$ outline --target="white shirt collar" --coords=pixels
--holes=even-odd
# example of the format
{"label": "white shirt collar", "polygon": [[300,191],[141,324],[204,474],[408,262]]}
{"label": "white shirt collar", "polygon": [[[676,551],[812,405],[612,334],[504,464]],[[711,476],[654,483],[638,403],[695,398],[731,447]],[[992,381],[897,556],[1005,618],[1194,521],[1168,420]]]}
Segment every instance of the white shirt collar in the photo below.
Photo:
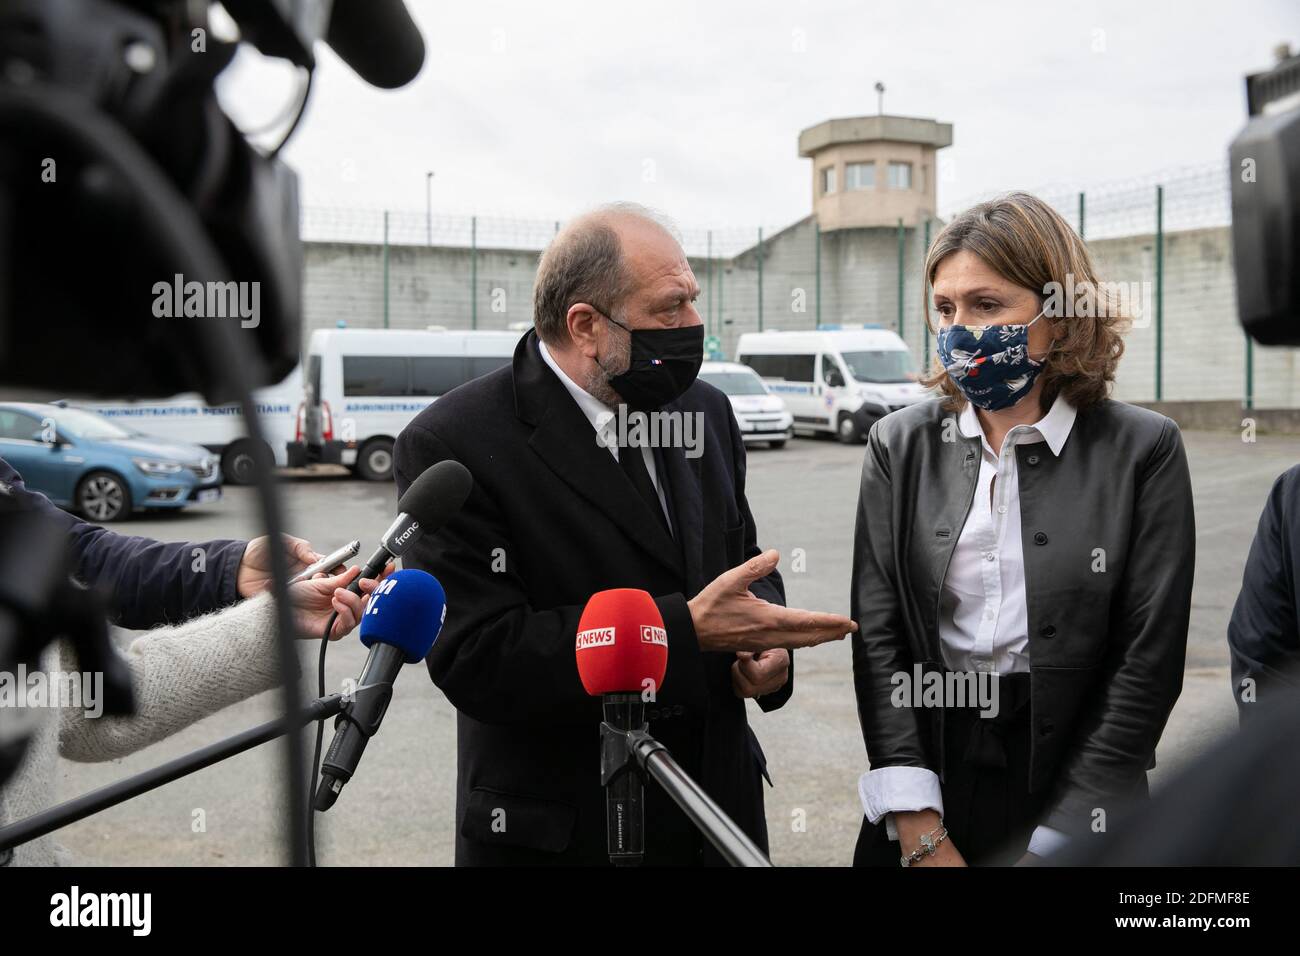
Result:
{"label": "white shirt collar", "polygon": [[[1054,455],[1058,457],[1071,432],[1076,416],[1076,409],[1067,401],[1062,393],[1058,393],[1050,409],[1038,422],[1030,425],[1017,425],[1008,432],[1007,437],[1014,445],[1040,440],[1045,441]],[[958,430],[963,437],[969,438],[978,436],[987,450],[991,451],[973,405],[967,401],[958,417]]]}
{"label": "white shirt collar", "polygon": [[550,353],[545,343],[539,338],[538,347],[542,358],[557,376],[592,425],[595,430],[600,431],[615,414],[611,408],[588,392],[572,380],[559,365]]}

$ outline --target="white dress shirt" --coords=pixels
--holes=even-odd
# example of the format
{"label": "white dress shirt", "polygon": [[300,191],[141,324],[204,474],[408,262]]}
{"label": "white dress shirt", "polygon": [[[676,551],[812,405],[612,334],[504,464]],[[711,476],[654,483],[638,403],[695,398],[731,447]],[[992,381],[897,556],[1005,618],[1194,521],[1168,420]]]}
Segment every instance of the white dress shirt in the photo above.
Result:
{"label": "white dress shirt", "polygon": [[[973,407],[968,402],[958,416],[958,430],[964,438],[980,437],[982,457],[974,498],[955,548],[941,591],[938,624],[940,643],[946,666],[952,671],[1006,674],[1029,672],[1028,633],[1016,445],[1045,441],[1052,454],[1058,457],[1067,440],[1077,415],[1074,407],[1059,394],[1048,412],[1034,425],[1018,425],[1009,430],[998,454],[990,446]],[[874,825],[884,816],[889,839],[898,839],[892,812],[933,809],[943,815],[942,795],[938,776],[928,768],[888,767],[868,771],[859,778],[859,792],[866,816]],[[1034,831],[1027,850],[1045,856],[1066,841],[1060,832],[1041,826]]]}
{"label": "white dress shirt", "polygon": [[[572,380],[556,362],[543,341],[539,337],[538,347],[543,360],[557,376],[592,425],[595,433],[599,434],[617,417],[614,409],[592,395]],[[662,485],[659,480],[652,447],[642,445],[641,450],[647,470],[671,529],[672,517],[667,506]],[[619,448],[616,441],[611,440],[604,443],[617,462],[619,456]]]}

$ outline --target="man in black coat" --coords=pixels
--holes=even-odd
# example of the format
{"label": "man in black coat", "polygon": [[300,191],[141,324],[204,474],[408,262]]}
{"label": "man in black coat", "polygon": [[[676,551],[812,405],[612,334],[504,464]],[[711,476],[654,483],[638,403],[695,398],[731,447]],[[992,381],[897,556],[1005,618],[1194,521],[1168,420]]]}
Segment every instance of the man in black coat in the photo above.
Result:
{"label": "man in black coat", "polygon": [[[431,677],[458,709],[457,864],[607,864],[604,794],[599,781],[600,702],[584,693],[575,662],[575,633],[584,604],[597,591],[619,587],[641,588],[653,595],[668,632],[668,668],[661,688],[647,708],[650,730],[732,819],[761,846],[767,846],[761,785],[766,759],[746,721],[744,698],[753,697],[764,711],[781,707],[792,693],[790,648],[841,638],[854,626],[842,616],[787,609],[775,551],[761,552],[744,490],[745,452],[734,414],[725,395],[695,378],[702,358],[702,323],[693,303],[700,291],[681,248],[666,227],[645,210],[620,204],[578,218],[557,236],[540,262],[534,299],[535,329],[521,339],[511,365],[451,391],[415,418],[395,443],[395,473],[400,493],[430,465],[449,458],[466,464],[476,483],[463,510],[404,555],[404,564],[434,573],[449,594],[446,624],[427,661]],[[646,792],[646,864],[717,863],[720,859],[681,812],[651,783]],[[629,411],[666,414],[679,439],[658,448],[621,440],[617,427]]]}
{"label": "man in black coat", "polygon": [[[267,589],[270,583],[270,556],[267,539],[166,543],[143,537],[123,535],[86,522],[58,508],[44,495],[26,488],[23,478],[9,463],[0,458],[0,493],[9,509],[36,512],[47,519],[51,527],[65,535],[77,580],[101,594],[116,625],[130,629],[144,629],[165,624],[172,624],[224,607]],[[319,558],[306,541],[286,536],[284,540],[290,568],[302,568]],[[6,533],[0,521],[0,534]]]}
{"label": "man in black coat", "polygon": [[1300,464],[1289,469],[1275,481],[1258,523],[1244,571],[1242,586],[1229,623],[1228,634],[1235,697],[1243,724],[1265,705],[1283,705],[1288,698],[1300,697],[1300,563]]}

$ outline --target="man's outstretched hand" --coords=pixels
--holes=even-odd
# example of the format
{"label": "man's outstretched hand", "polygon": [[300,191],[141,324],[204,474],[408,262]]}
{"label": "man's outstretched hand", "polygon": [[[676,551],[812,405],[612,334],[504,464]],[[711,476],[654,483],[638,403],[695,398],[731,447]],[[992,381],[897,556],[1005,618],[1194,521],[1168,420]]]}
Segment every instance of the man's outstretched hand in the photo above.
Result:
{"label": "man's outstretched hand", "polygon": [[701,650],[730,652],[745,651],[757,652],[777,648],[803,648],[842,638],[858,629],[851,619],[841,615],[783,607],[761,599],[748,590],[751,584],[772,572],[778,564],[779,552],[771,549],[720,575],[687,603]]}

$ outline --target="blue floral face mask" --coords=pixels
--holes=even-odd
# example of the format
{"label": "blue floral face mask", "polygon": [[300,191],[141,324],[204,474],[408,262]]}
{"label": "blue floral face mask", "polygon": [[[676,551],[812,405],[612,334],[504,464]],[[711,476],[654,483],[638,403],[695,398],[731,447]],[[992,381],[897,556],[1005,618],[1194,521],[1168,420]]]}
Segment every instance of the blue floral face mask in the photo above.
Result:
{"label": "blue floral face mask", "polygon": [[1043,366],[1043,362],[1030,359],[1028,352],[1028,328],[1044,315],[1042,311],[1029,323],[980,326],[953,325],[939,328],[936,337],[938,355],[948,375],[972,404],[986,410],[995,411],[1011,407],[1027,394]]}

